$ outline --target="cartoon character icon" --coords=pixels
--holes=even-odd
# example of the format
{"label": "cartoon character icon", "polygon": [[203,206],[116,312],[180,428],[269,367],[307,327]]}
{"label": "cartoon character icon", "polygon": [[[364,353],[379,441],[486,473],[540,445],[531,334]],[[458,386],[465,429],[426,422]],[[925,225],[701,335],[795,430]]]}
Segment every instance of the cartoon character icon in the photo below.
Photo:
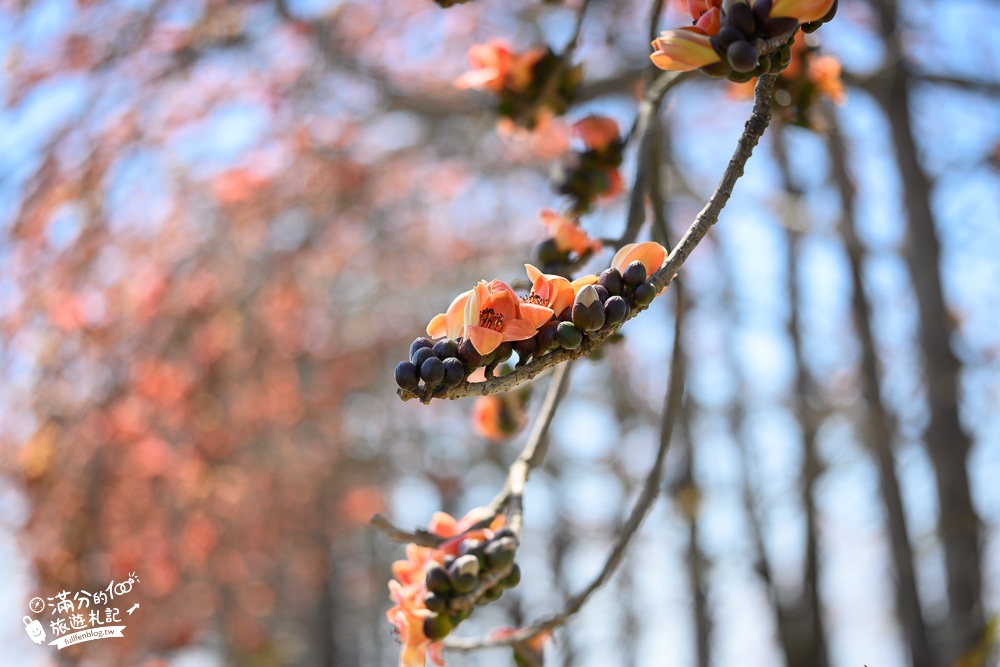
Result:
{"label": "cartoon character icon", "polygon": [[35,596],[29,603],[29,608],[32,612],[37,614],[42,612],[45,607],[45,601],[40,597]]}
{"label": "cartoon character icon", "polygon": [[27,616],[23,616],[23,621],[26,631],[29,636],[36,644],[40,644],[44,642],[46,638],[44,628],[38,620],[34,620]]}

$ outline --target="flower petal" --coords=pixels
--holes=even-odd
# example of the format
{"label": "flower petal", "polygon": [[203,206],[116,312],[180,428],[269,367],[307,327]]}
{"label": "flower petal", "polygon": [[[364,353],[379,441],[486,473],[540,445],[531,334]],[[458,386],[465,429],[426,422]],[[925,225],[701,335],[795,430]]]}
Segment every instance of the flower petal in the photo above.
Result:
{"label": "flower petal", "polygon": [[628,244],[616,253],[612,266],[622,272],[631,263],[635,261],[641,261],[647,271],[647,275],[651,275],[660,269],[667,257],[667,250],[657,242],[645,242],[636,244]]}
{"label": "flower petal", "polygon": [[536,330],[550,320],[554,313],[553,309],[540,305],[522,302],[519,306],[521,319],[528,321]]}
{"label": "flower petal", "polygon": [[471,341],[475,349],[482,355],[486,355],[494,351],[504,341],[504,335],[489,328],[478,326],[467,326],[465,329],[465,338]]}
{"label": "flower petal", "polygon": [[434,339],[441,338],[447,335],[446,318],[446,314],[442,313],[434,316],[426,328],[426,332],[429,337]]}
{"label": "flower petal", "polygon": [[654,53],[649,57],[657,67],[670,71],[689,71],[718,62],[722,59],[711,45],[709,35],[697,27],[682,27],[662,32],[660,37],[652,42]]}
{"label": "flower petal", "polygon": [[464,324],[464,309],[472,290],[469,290],[456,297],[450,305],[446,313],[446,334],[448,339],[455,340],[461,335],[461,331]]}
{"label": "flower petal", "polygon": [[768,17],[788,17],[793,18],[802,23],[817,21],[825,16],[833,6],[834,0],[774,0]]}
{"label": "flower petal", "polygon": [[537,328],[525,320],[515,319],[506,322],[503,330],[502,337],[502,341],[517,341],[529,339],[537,333]]}
{"label": "flower petal", "polygon": [[525,264],[527,275],[532,284],[535,285],[540,277],[544,275],[540,270],[531,264]]}

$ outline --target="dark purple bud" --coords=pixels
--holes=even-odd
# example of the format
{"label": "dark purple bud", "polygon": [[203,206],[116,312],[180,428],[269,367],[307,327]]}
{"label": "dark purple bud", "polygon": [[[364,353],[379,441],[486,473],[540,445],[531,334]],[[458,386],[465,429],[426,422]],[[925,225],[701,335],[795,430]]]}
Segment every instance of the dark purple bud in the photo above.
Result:
{"label": "dark purple bud", "polygon": [[630,263],[626,268],[622,275],[624,284],[628,287],[634,287],[642,283],[646,280],[647,273],[645,267],[641,261],[636,260]]}
{"label": "dark purple bud", "polygon": [[412,390],[417,388],[420,380],[419,373],[416,366],[413,363],[406,361],[398,363],[395,369],[395,380],[398,386],[405,390]]}
{"label": "dark purple bud", "polygon": [[464,363],[459,359],[454,357],[443,360],[444,376],[442,382],[445,387],[453,387],[458,385],[464,380],[466,376]]}
{"label": "dark purple bud", "polygon": [[423,347],[418,349],[410,356],[410,361],[418,368],[422,367],[423,362],[430,358],[438,358],[431,347]]}
{"label": "dark purple bud", "polygon": [[724,19],[726,24],[737,29],[743,34],[747,36],[752,36],[756,29],[755,21],[751,7],[745,2],[737,2],[731,5]]}
{"label": "dark purple bud", "polygon": [[470,373],[480,366],[482,361],[482,355],[476,349],[470,340],[464,340],[459,347],[458,357],[464,364],[466,371]]}
{"label": "dark purple bud", "polygon": [[431,347],[437,357],[443,360],[457,356],[458,352],[458,348],[455,342],[447,339],[442,340],[437,342]]}
{"label": "dark purple bud", "polygon": [[743,73],[747,72],[751,72],[757,67],[759,56],[758,50],[748,42],[742,41],[732,43],[727,50],[727,60],[734,71]]}
{"label": "dark purple bud", "polygon": [[431,356],[424,361],[420,367],[420,376],[427,386],[435,386],[441,383],[444,378],[445,372],[443,362],[435,356]]}
{"label": "dark purple bud", "polygon": [[423,337],[417,337],[411,344],[409,351],[409,356],[412,358],[416,351],[422,348],[427,348],[432,347],[433,343],[430,339]]}
{"label": "dark purple bud", "polygon": [[558,322],[553,321],[545,325],[541,328],[536,336],[537,342],[537,349],[548,351],[556,349],[559,346],[556,340],[556,334],[558,326]]}
{"label": "dark purple bud", "polygon": [[769,19],[762,27],[762,34],[767,39],[786,39],[792,36],[799,25],[796,19],[789,17],[775,17]]}
{"label": "dark purple bud", "polygon": [[625,320],[631,312],[627,301],[622,296],[613,296],[604,304],[606,321],[611,324],[617,324]]}
{"label": "dark purple bud", "polygon": [[623,291],[622,275],[616,268],[608,268],[601,273],[599,277],[599,285],[603,287],[610,296],[620,295]]}
{"label": "dark purple bud", "polygon": [[606,288],[599,284],[593,285],[598,295],[599,299],[602,304],[606,302],[610,295],[610,294]]}

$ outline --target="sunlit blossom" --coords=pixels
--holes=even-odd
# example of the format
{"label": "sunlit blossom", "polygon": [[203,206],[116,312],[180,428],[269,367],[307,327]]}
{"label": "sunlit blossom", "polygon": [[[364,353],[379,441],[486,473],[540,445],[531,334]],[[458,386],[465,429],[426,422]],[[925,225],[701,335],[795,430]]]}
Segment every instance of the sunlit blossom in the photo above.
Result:
{"label": "sunlit blossom", "polygon": [[475,288],[456,297],[446,312],[435,316],[427,326],[427,334],[433,338],[447,337],[453,340],[461,337],[471,341],[476,350],[484,356],[492,352],[502,343],[524,340],[533,336],[539,327],[552,317],[551,309],[539,303],[531,302],[522,303],[508,284],[498,280],[492,282],[480,281]]}
{"label": "sunlit blossom", "polygon": [[593,239],[581,228],[577,222],[563,216],[552,210],[543,210],[540,215],[542,223],[546,226],[548,234],[554,241],[557,249],[562,253],[574,253],[578,255],[582,255],[589,251],[599,252],[603,247],[599,240]]}
{"label": "sunlit blossom", "polygon": [[499,95],[504,89],[514,92],[521,92],[531,83],[533,75],[533,67],[546,53],[545,48],[537,47],[523,53],[513,53],[503,41],[494,40],[486,44],[473,45],[469,50],[468,57],[472,70],[462,75],[456,82],[456,86],[463,89],[475,89],[488,90]]}
{"label": "sunlit blossom", "polygon": [[671,29],[661,32],[661,36],[652,42],[654,52],[649,56],[653,63],[661,69],[671,71],[689,71],[719,62],[721,58],[712,46],[710,40],[710,35],[701,28],[692,26]]}
{"label": "sunlit blossom", "polygon": [[491,395],[478,397],[473,405],[471,420],[474,431],[481,436],[493,442],[502,442],[516,433],[526,422],[526,414],[519,398],[514,394],[507,393],[502,395]]}
{"label": "sunlit blossom", "polygon": [[598,281],[597,275],[586,275],[571,282],[563,276],[542,273],[539,269],[530,264],[525,264],[527,274],[532,283],[532,292],[521,301],[546,306],[557,316],[566,308],[572,306],[576,296],[576,292],[584,286]]}
{"label": "sunlit blossom", "polygon": [[843,104],[846,98],[845,88],[841,76],[841,66],[838,60],[832,55],[825,55],[812,58],[808,65],[807,76],[821,93],[838,105]]}
{"label": "sunlit blossom", "polygon": [[620,132],[617,122],[610,118],[604,116],[590,115],[572,124],[571,129],[574,136],[580,139],[590,148],[597,151],[603,151],[613,143],[620,139]]}

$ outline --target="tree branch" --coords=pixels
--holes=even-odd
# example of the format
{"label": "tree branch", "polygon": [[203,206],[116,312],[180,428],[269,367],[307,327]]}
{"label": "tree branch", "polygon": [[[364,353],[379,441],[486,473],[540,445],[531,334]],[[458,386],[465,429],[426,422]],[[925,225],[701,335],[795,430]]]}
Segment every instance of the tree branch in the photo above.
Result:
{"label": "tree branch", "polygon": [[[752,113],[738,142],[734,155],[709,201],[676,246],[670,253],[664,266],[652,276],[652,283],[657,293],[669,285],[687,258],[717,221],[720,213],[730,198],[736,182],[743,175],[745,165],[771,119],[770,100],[776,75],[768,74],[760,77],[756,87]],[[471,396],[483,396],[510,390],[553,366],[591,353],[621,328],[624,323],[584,340],[580,347],[574,350],[560,349],[530,362],[508,374],[479,383],[464,382],[437,395],[432,392],[398,389],[397,393],[402,400],[418,399],[426,403],[435,398],[454,400]],[[628,319],[637,316],[644,308],[636,308]]]}
{"label": "tree branch", "polygon": [[542,621],[503,637],[469,638],[453,638],[445,640],[445,648],[465,652],[484,648],[510,645],[523,642],[562,625],[582,608],[591,595],[599,589],[608,581],[622,561],[629,544],[660,492],[664,464],[671,440],[674,425],[682,403],[684,377],[681,368],[681,325],[683,317],[682,306],[678,300],[670,376],[662,417],[659,446],[656,459],[645,480],[642,491],[635,503],[624,526],[601,571],[589,585],[570,599],[562,611]]}

